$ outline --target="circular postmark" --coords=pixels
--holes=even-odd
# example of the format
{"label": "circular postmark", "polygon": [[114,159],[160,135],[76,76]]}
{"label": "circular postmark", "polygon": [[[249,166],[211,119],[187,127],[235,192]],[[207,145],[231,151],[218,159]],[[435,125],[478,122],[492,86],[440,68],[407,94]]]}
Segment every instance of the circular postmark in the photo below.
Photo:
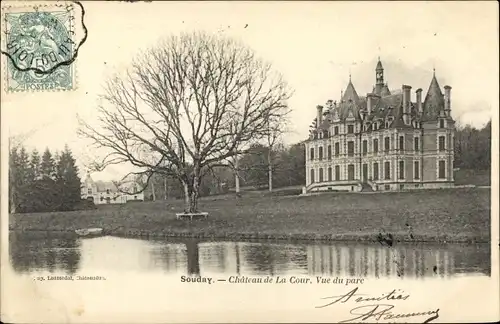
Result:
{"label": "circular postmark", "polygon": [[70,34],[60,19],[65,17],[56,13],[42,12],[25,13],[16,17],[16,21],[12,21],[12,27],[8,35],[6,48],[11,57],[10,63],[13,78],[22,77],[22,82],[38,82],[42,81],[62,83],[70,82],[71,76],[67,69],[58,69],[54,70],[53,68],[62,62],[66,62],[70,61],[73,54],[74,43],[70,36]]}
{"label": "circular postmark", "polygon": [[75,43],[75,33],[74,29],[75,21],[72,4],[56,6],[52,8],[42,7],[33,7],[29,10],[14,10],[5,14],[5,50],[1,51],[7,58],[8,90],[74,89],[75,70],[71,65],[76,59],[79,48],[87,38],[87,31],[83,22],[84,8],[79,2],[73,2],[81,8],[82,14],[82,28],[84,33],[79,43]]}

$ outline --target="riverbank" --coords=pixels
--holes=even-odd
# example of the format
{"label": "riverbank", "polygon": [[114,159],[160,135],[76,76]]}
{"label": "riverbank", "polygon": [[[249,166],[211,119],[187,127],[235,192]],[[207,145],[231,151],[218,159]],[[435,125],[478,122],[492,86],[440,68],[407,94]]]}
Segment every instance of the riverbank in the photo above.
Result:
{"label": "riverbank", "polygon": [[414,192],[398,192],[370,195],[347,193],[335,193],[304,197],[244,195],[241,199],[231,196],[201,199],[198,208],[209,213],[209,219],[192,221],[176,220],[175,213],[182,211],[183,201],[160,201],[101,207],[95,210],[90,210],[61,213],[14,214],[9,217],[9,229],[15,231],[72,233],[77,228],[102,227],[107,235],[145,237],[191,237],[221,239],[331,240],[348,241],[376,241],[382,239],[410,242],[490,242],[490,189],[465,188],[463,189],[433,190]]}

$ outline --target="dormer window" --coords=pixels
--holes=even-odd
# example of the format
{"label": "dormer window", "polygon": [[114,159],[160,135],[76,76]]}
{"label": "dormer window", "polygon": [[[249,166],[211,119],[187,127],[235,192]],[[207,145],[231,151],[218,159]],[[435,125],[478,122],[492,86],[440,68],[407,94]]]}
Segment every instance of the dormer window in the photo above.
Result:
{"label": "dormer window", "polygon": [[354,125],[348,125],[348,133],[350,134],[354,133]]}
{"label": "dormer window", "polygon": [[440,119],[439,122],[439,128],[445,128],[445,120],[444,119]]}

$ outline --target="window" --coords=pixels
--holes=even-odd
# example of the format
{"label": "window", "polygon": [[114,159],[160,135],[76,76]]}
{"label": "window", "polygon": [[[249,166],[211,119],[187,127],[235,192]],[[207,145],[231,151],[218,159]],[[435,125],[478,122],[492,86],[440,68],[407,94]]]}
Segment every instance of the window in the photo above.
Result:
{"label": "window", "polygon": [[419,161],[414,161],[414,179],[420,179],[420,170]]}
{"label": "window", "polygon": [[390,139],[389,137],[385,137],[384,142],[384,148],[385,152],[388,152],[390,149]]}
{"label": "window", "polygon": [[444,128],[445,127],[445,123],[444,119],[440,119],[439,122],[439,128]]}
{"label": "window", "polygon": [[328,181],[332,181],[332,169],[330,166],[328,169]]}
{"label": "window", "polygon": [[385,185],[384,188],[386,190],[390,190],[390,185]]}
{"label": "window", "polygon": [[331,145],[328,145],[327,150],[328,160],[331,160],[332,156],[332,149]]}
{"label": "window", "polygon": [[340,180],[340,166],[336,165],[338,166],[335,166],[335,180]]}
{"label": "window", "polygon": [[314,183],[315,181],[315,174],[314,169],[311,169],[310,172],[310,183]]}
{"label": "window", "polygon": [[314,148],[310,148],[310,160],[314,160]]}
{"label": "window", "polygon": [[319,148],[319,152],[318,156],[319,155],[318,159],[321,161],[323,158],[323,148],[321,145]]}
{"label": "window", "polygon": [[350,134],[354,133],[354,125],[348,125],[348,133]]}
{"label": "window", "polygon": [[404,179],[405,177],[404,178],[405,173],[404,166],[404,161],[399,161],[399,179]]}
{"label": "window", "polygon": [[353,141],[349,141],[347,144],[348,156],[354,156],[354,143]]}
{"label": "window", "polygon": [[378,153],[378,139],[374,139],[373,142],[373,151],[374,153]]}
{"label": "window", "polygon": [[109,194],[110,192],[110,190],[108,189],[106,189],[106,194]]}
{"label": "window", "polygon": [[375,122],[372,127],[374,129],[372,130],[377,130],[378,126],[377,128],[378,124]]}
{"label": "window", "polygon": [[390,180],[390,162],[385,162],[384,172],[385,176],[385,180]]}
{"label": "window", "polygon": [[415,151],[419,151],[420,150],[419,145],[419,137],[415,137],[414,140],[414,149]]}
{"label": "window", "polygon": [[374,163],[373,166],[373,180],[378,180],[379,178],[379,165],[378,163]]}
{"label": "window", "polygon": [[444,151],[445,149],[445,136],[439,136],[439,151]]}
{"label": "window", "polygon": [[323,168],[319,168],[319,182],[323,182],[324,178],[323,180]]}
{"label": "window", "polygon": [[349,164],[348,167],[348,180],[354,180],[354,166],[353,164]]}
{"label": "window", "polygon": [[334,148],[335,152],[335,156],[338,157],[339,155],[339,147],[340,147],[338,142],[336,143],[335,144]]}
{"label": "window", "polygon": [[440,179],[444,179],[445,177],[445,162],[446,161],[442,160],[440,161],[439,162],[438,178]]}
{"label": "window", "polygon": [[338,135],[339,133],[339,128],[340,127],[336,126],[334,128],[334,135]]}
{"label": "window", "polygon": [[100,201],[103,201],[104,199],[104,197],[102,195],[100,198]]}
{"label": "window", "polygon": [[366,155],[367,153],[368,148],[367,147],[367,140],[363,140],[362,148],[363,150],[363,155]]}
{"label": "window", "polygon": [[400,136],[399,139],[399,150],[404,150],[404,136]]}
{"label": "window", "polygon": [[135,195],[134,197],[135,201],[137,199],[137,195]]}
{"label": "window", "polygon": [[329,136],[329,132],[326,130],[324,130],[323,133],[323,138],[328,138]]}
{"label": "window", "polygon": [[92,194],[92,188],[88,188],[88,194]]}

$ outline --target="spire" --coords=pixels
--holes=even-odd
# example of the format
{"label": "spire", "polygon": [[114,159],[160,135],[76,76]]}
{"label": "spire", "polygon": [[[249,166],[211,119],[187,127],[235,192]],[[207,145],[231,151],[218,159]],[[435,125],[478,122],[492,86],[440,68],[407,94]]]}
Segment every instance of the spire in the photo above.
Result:
{"label": "spire", "polygon": [[346,88],[345,92],[343,92],[342,100],[344,101],[348,101],[350,98],[353,102],[357,102],[356,103],[359,101],[359,97],[352,83],[351,78],[349,78],[349,82]]}
{"label": "spire", "polygon": [[381,92],[384,85],[384,78],[383,67],[379,56],[378,61],[375,71],[376,71],[376,75],[375,92],[377,95],[381,95]]}
{"label": "spire", "polygon": [[444,110],[444,97],[436,77],[435,73],[435,69],[433,69],[433,76],[426,95],[423,105],[423,111],[425,119],[429,120],[433,119],[438,116],[440,110]]}
{"label": "spire", "polygon": [[378,61],[376,67],[376,71],[383,71],[383,67],[380,59],[380,55],[378,58]]}

